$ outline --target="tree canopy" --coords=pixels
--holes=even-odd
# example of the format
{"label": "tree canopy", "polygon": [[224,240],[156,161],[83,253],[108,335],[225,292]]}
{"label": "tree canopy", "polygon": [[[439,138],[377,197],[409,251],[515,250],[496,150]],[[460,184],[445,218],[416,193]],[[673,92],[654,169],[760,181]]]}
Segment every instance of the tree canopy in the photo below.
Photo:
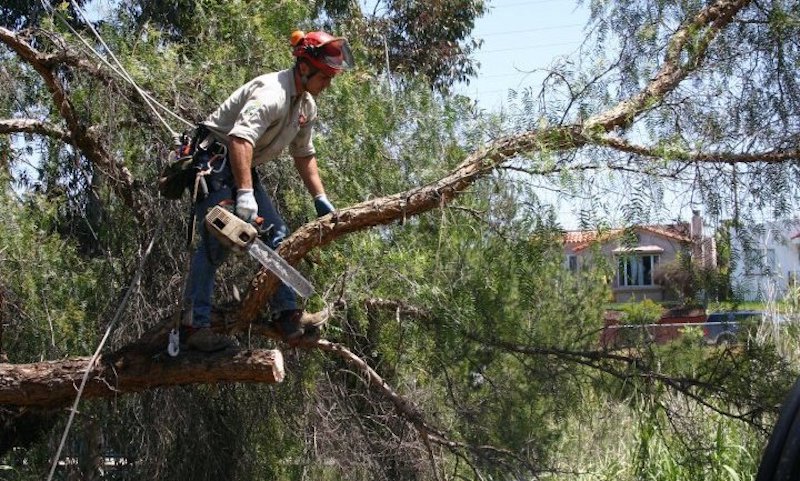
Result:
{"label": "tree canopy", "polygon": [[[0,8],[0,167],[4,203],[0,247],[0,461],[16,479],[40,479],[52,463],[77,386],[88,379],[61,469],[87,479],[100,479],[104,456],[126,461],[113,475],[122,479],[532,479],[642,479],[649,466],[661,461],[682,479],[725,479],[726,467],[752,472],[777,407],[797,370],[791,335],[781,342],[752,342],[730,349],[703,349],[689,336],[681,343],[618,351],[599,344],[612,267],[600,263],[576,275],[564,269],[561,229],[552,210],[536,196],[540,185],[592,196],[601,211],[606,183],[623,186],[630,223],[645,221],[665,189],[685,184],[719,216],[765,209],[786,216],[796,206],[798,173],[798,88],[800,6],[790,0],[682,0],[592,1],[586,41],[576,57],[555,61],[543,86],[526,94],[508,118],[480,111],[470,99],[450,94],[452,84],[474,76],[472,27],[487,7],[482,0],[377,2],[371,14],[352,2],[181,2],[121,1],[93,24],[106,44],[102,46],[71,3],[48,11],[45,4],[12,3]],[[331,317],[322,339],[289,349],[257,325],[277,280],[243,258],[231,259],[220,272],[214,328],[238,336],[239,348],[211,355],[188,352],[173,359],[166,355],[166,335],[180,300],[186,257],[186,204],[159,198],[155,182],[172,148],[171,132],[188,126],[151,102],[155,100],[189,123],[199,121],[239,85],[258,74],[291,66],[288,36],[294,30],[323,27],[350,37],[359,64],[355,72],[339,77],[318,101],[320,113],[315,139],[327,192],[341,210],[318,220],[291,163],[278,160],[259,170],[293,232],[277,251],[311,278],[320,293],[304,307]],[[107,331],[111,336],[97,363],[90,368],[90,356]],[[125,80],[110,59],[113,52],[132,79]]]}

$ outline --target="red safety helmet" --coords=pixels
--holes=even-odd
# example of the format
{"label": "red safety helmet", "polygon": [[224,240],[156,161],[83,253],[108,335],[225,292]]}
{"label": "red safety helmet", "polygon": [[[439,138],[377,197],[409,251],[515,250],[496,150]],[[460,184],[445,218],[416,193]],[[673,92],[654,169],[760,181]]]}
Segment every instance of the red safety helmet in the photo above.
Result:
{"label": "red safety helmet", "polygon": [[294,57],[307,59],[310,64],[327,75],[332,76],[354,67],[354,61],[346,38],[334,37],[326,32],[318,31],[306,33],[298,30],[292,33],[291,40]]}

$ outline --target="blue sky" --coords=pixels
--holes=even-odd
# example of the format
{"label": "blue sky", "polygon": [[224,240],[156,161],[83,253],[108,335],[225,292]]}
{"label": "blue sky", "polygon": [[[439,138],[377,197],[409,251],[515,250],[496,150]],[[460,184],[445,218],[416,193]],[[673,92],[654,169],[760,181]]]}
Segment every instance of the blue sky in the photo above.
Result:
{"label": "blue sky", "polygon": [[[588,0],[581,5],[575,0],[489,0],[489,13],[476,21],[473,37],[483,39],[483,45],[473,56],[480,64],[478,75],[467,85],[458,85],[456,92],[475,99],[483,110],[497,112],[509,103],[508,98],[510,89],[519,92],[527,89],[538,91],[549,67],[560,58],[573,57],[586,37],[584,29],[589,18]],[[567,229],[576,229],[578,225],[577,212],[590,207],[594,202],[558,194],[546,189],[540,189],[541,199],[553,205],[556,210],[560,225]],[[687,186],[675,185],[667,190],[659,217],[666,222],[678,217],[689,221],[692,208],[696,208],[684,194]],[[604,206],[596,211],[613,224],[620,224],[622,216],[621,208],[626,202],[624,188],[617,188],[612,191],[602,191]]]}
{"label": "blue sky", "polygon": [[[483,45],[473,56],[480,64],[478,75],[467,85],[460,85],[454,90],[475,100],[482,109],[497,112],[507,106],[510,90],[521,92],[526,89],[538,91],[549,67],[558,59],[573,55],[585,38],[584,29],[589,17],[589,10],[573,0],[489,0],[489,13],[476,21],[473,37],[483,40]],[[578,222],[575,211],[581,207],[577,203],[549,191],[542,190],[539,195],[556,209],[559,223],[566,229],[576,229]]]}
{"label": "blue sky", "polygon": [[585,36],[582,30],[589,17],[588,9],[573,0],[490,0],[488,13],[478,20],[472,36],[483,40],[483,46],[473,57],[480,63],[479,75],[467,85],[458,86],[457,92],[477,100],[483,109],[496,110],[506,103],[509,90],[538,89],[545,75],[541,70],[550,66],[555,59],[569,55],[576,51]]}

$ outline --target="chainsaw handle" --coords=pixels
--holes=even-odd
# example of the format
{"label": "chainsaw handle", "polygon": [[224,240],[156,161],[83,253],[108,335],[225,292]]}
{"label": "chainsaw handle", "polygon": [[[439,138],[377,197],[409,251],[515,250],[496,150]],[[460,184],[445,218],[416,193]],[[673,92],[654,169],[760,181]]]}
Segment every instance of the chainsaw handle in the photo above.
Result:
{"label": "chainsaw handle", "polygon": [[[268,233],[272,229],[273,225],[271,223],[268,227],[263,227],[265,221],[264,217],[257,216],[254,221],[249,223],[258,231],[258,236]],[[218,203],[218,205],[235,214],[235,201],[231,199],[224,199]]]}

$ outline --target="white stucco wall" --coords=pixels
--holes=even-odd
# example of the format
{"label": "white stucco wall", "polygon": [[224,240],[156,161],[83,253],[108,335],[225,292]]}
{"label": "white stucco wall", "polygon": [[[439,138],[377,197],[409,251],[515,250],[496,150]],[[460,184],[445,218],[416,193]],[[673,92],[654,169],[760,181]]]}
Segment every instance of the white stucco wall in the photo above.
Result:
{"label": "white stucco wall", "polygon": [[800,281],[800,239],[790,239],[800,231],[800,220],[783,222],[771,222],[738,231],[732,232],[732,281],[734,292],[745,300],[778,300],[784,296],[791,280],[796,275]]}

